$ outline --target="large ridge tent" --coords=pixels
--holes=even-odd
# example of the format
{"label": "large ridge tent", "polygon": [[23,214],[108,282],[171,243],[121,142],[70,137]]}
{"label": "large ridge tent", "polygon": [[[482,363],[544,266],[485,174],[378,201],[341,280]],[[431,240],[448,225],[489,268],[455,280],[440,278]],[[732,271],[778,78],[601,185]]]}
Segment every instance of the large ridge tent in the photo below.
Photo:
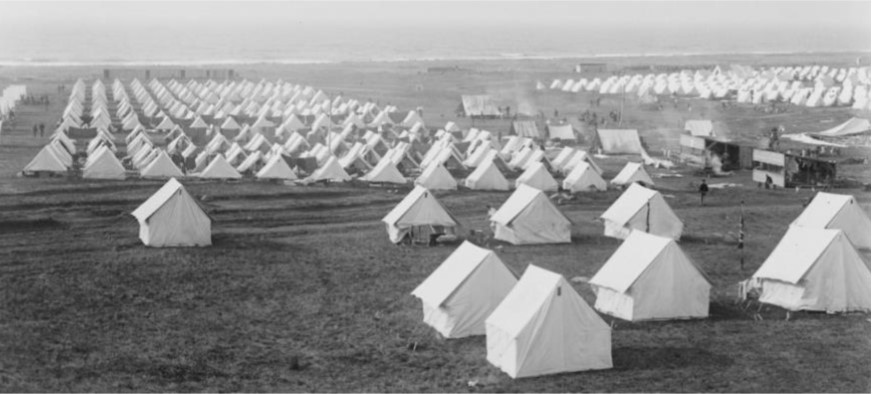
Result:
{"label": "large ridge tent", "polygon": [[384,217],[382,221],[386,224],[389,239],[394,243],[399,243],[408,237],[412,239],[428,237],[432,234],[438,234],[443,232],[453,233],[459,223],[449,212],[445,210],[432,193],[424,187],[416,186],[397,206]]}
{"label": "large ridge tent", "polygon": [[458,338],[485,334],[485,320],[505,297],[517,282],[517,278],[505,265],[493,251],[481,248],[467,241],[462,244],[422,283],[411,294],[422,300],[424,323],[431,326],[446,338]]}
{"label": "large ridge tent", "polygon": [[571,222],[548,198],[541,190],[521,184],[509,198],[493,215],[490,219],[495,225],[494,238],[517,245],[528,244],[563,243],[571,243]]}
{"label": "large ridge tent", "polygon": [[211,219],[175,178],[171,178],[167,183],[135,210],[131,214],[139,221],[140,227],[139,237],[146,246],[162,247],[179,246],[206,246],[211,245]]}
{"label": "large ridge tent", "polygon": [[567,123],[568,124],[556,124],[548,125],[549,139],[553,140],[576,141],[576,136],[572,125]]}
{"label": "large ridge tent", "polygon": [[702,272],[683,252],[673,239],[653,235],[638,231],[633,231],[589,282],[597,296],[595,307],[598,311],[629,321],[698,318],[702,318],[708,316],[711,285]]}
{"label": "large ridge tent", "polygon": [[683,224],[666,202],[662,195],[658,192],[633,183],[621,195],[600,217],[604,224],[604,232],[606,236],[623,239],[627,238],[632,230],[638,230],[653,234],[678,240],[683,230]]}
{"label": "large ridge tent", "polygon": [[644,151],[637,129],[598,129],[596,133],[597,141],[597,146],[606,154],[643,154]]}
{"label": "large ridge tent", "polygon": [[566,372],[612,368],[611,345],[611,329],[561,275],[530,264],[516,285],[486,320],[486,334],[487,360],[514,379]]}
{"label": "large ridge tent", "polygon": [[536,139],[538,139],[542,137],[539,132],[538,128],[534,120],[521,120],[512,122],[510,129],[510,134],[516,135],[522,137]]}
{"label": "large ridge tent", "polygon": [[836,312],[857,311],[868,311],[870,307],[870,272],[857,252],[843,231],[837,230],[790,226],[782,239],[752,277],[760,284],[761,290],[759,301],[791,310],[802,310]]}
{"label": "large ridge tent", "polygon": [[462,103],[461,107],[465,115],[469,117],[498,117],[500,113],[497,107],[493,104],[490,96],[486,95],[462,95],[461,98]]}
{"label": "large ridge tent", "polygon": [[869,214],[865,213],[853,196],[818,192],[802,213],[791,224],[792,226],[842,230],[856,248],[870,248],[870,221]]}

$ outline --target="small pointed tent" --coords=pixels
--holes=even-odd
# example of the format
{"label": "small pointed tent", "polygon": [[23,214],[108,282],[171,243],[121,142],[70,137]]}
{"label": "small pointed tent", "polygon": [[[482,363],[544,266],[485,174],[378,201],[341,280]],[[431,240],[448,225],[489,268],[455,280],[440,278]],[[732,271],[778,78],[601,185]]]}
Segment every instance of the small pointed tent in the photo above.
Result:
{"label": "small pointed tent", "polygon": [[209,164],[198,176],[199,178],[206,179],[239,179],[242,177],[236,169],[228,163],[222,154],[217,154]]}
{"label": "small pointed tent", "polygon": [[567,243],[571,242],[571,222],[548,198],[541,190],[521,184],[503,205],[494,214],[489,220],[495,224],[494,238],[516,245],[530,244]]}
{"label": "small pointed tent", "polygon": [[853,196],[819,192],[800,215],[790,224],[794,226],[827,229],[841,229],[856,248],[870,248],[870,238],[871,240],[869,214],[865,213]]}
{"label": "small pointed tent", "polygon": [[399,184],[403,184],[408,183],[406,179],[389,158],[383,158],[373,169],[362,177],[361,180],[369,182],[375,182]]}
{"label": "small pointed tent", "polygon": [[57,156],[52,148],[48,145],[44,146],[24,169],[24,173],[43,172],[66,172],[67,168],[63,161]]}
{"label": "small pointed tent", "polygon": [[644,169],[641,163],[628,162],[616,176],[609,182],[612,184],[626,186],[637,182],[641,182],[648,186],[653,186],[654,182]]}
{"label": "small pointed tent", "polygon": [[530,265],[513,289],[486,320],[487,360],[513,378],[529,377],[567,372],[612,368],[611,345],[611,329],[561,275]]}
{"label": "small pointed tent", "polygon": [[276,179],[293,180],[298,179],[296,175],[280,154],[276,154],[271,157],[260,171],[256,175],[257,178],[262,179]]}
{"label": "small pointed tent", "polygon": [[180,169],[174,164],[172,160],[165,151],[160,150],[154,159],[150,161],[148,165],[143,168],[141,172],[141,177],[148,178],[161,178],[182,177],[183,175]]}
{"label": "small pointed tent", "polygon": [[164,247],[181,246],[206,246],[211,245],[211,219],[175,178],[171,178],[166,184],[135,210],[131,214],[139,221],[140,227],[139,237],[146,246]]}
{"label": "small pointed tent", "polygon": [[474,190],[495,190],[506,191],[510,190],[510,185],[508,181],[500,171],[496,165],[492,156],[490,160],[486,159],[482,161],[479,165],[464,181],[464,186]]}
{"label": "small pointed tent", "polygon": [[678,240],[683,230],[683,224],[666,202],[660,193],[634,183],[626,190],[622,194],[600,217],[604,224],[604,232],[606,236],[623,239],[629,236],[632,230],[638,230],[649,233]]}
{"label": "small pointed tent", "polygon": [[447,232],[453,232],[455,227],[459,227],[459,222],[446,210],[442,206],[429,190],[420,186],[416,186],[397,206],[384,217],[382,221],[386,224],[389,239],[394,243],[400,243],[415,230],[420,228],[429,229],[436,227],[444,227]]}
{"label": "small pointed tent", "polygon": [[516,181],[516,187],[517,187],[523,184],[544,191],[557,191],[559,186],[557,182],[550,173],[543,163],[539,162],[534,162],[527,167],[527,168]]}
{"label": "small pointed tent", "polygon": [[324,181],[340,182],[345,181],[349,181],[351,178],[339,163],[338,159],[334,156],[331,155],[324,164],[310,175],[306,180],[307,182]]}
{"label": "small pointed tent", "polygon": [[462,244],[423,282],[411,294],[420,299],[423,307],[424,322],[438,331],[444,338],[459,338],[478,335],[485,335],[485,320],[494,310],[517,283],[517,279],[493,251],[481,248],[467,241]]}
{"label": "small pointed tent", "polygon": [[88,179],[125,179],[125,170],[122,164],[115,156],[111,150],[104,148],[99,148],[92,160],[89,156],[89,163],[83,169],[82,177]]}
{"label": "small pointed tent", "polygon": [[607,190],[607,184],[597,172],[586,162],[581,162],[573,168],[564,180],[562,185],[563,189],[573,193],[578,192],[590,191],[594,190],[603,191]]}
{"label": "small pointed tent", "polygon": [[703,318],[708,316],[711,285],[703,273],[683,252],[674,240],[649,234],[639,231],[633,231],[589,282],[597,296],[595,307],[600,312],[630,321],[697,318]]}
{"label": "small pointed tent", "polygon": [[415,183],[424,187],[430,190],[457,190],[457,182],[445,167],[437,162],[427,167],[415,181]]}
{"label": "small pointed tent", "polygon": [[843,231],[835,230],[790,226],[784,236],[772,252],[752,277],[760,283],[762,289],[759,301],[794,311],[802,310],[836,312],[859,311],[869,311],[870,305],[870,272],[857,252]]}

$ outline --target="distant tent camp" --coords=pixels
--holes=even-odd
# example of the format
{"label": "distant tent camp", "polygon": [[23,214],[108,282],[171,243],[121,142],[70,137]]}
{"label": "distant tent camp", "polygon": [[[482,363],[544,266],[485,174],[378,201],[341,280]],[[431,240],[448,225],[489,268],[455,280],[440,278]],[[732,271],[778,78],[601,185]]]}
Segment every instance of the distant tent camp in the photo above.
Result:
{"label": "distant tent camp", "polygon": [[752,276],[761,286],[760,302],[775,305],[792,311],[801,310],[834,312],[865,311],[870,310],[870,272],[844,232],[840,230],[835,230],[790,226],[782,239],[756,272]]}
{"label": "distant tent camp", "polygon": [[576,141],[576,136],[572,125],[567,123],[567,124],[558,125],[554,124],[548,126],[549,139],[553,140]]}
{"label": "distant tent camp", "polygon": [[654,182],[644,169],[641,163],[628,162],[618,174],[609,182],[614,185],[624,186],[640,182],[648,186],[653,186]]}
{"label": "distant tent camp", "polygon": [[601,149],[604,154],[643,154],[644,151],[637,129],[598,129],[596,133],[597,140],[596,145]]}
{"label": "distant tent camp", "polygon": [[434,162],[427,167],[415,181],[415,183],[424,187],[430,190],[457,190],[457,182],[447,169],[438,162]]}
{"label": "distant tent camp", "polygon": [[666,202],[660,193],[634,183],[629,186],[622,194],[600,217],[604,224],[606,236],[623,239],[627,238],[632,230],[638,230],[652,234],[677,240],[682,236],[683,224]]}
{"label": "distant tent camp", "polygon": [[490,95],[461,95],[461,102],[462,100],[461,108],[464,114],[469,117],[498,117],[500,113],[496,106],[492,103]]}
{"label": "distant tent camp", "polygon": [[611,329],[562,276],[530,264],[517,284],[486,320],[487,360],[513,378],[520,378],[576,371],[612,368],[611,345]]}
{"label": "distant tent camp", "polygon": [[535,162],[530,165],[527,168],[516,180],[516,188],[522,184],[544,191],[557,191],[559,187],[558,183],[552,176],[544,164],[540,162]]}
{"label": "distant tent camp", "polygon": [[156,157],[149,162],[141,171],[140,176],[146,178],[161,178],[182,177],[183,175],[180,169],[174,164],[172,160],[166,152],[161,149],[156,155]]}
{"label": "distant tent camp", "polygon": [[543,137],[540,135],[535,121],[529,120],[523,120],[521,121],[516,121],[512,122],[510,129],[510,134],[528,138],[537,139]]}
{"label": "distant tent camp", "polygon": [[589,282],[597,296],[595,307],[600,312],[630,321],[696,318],[708,317],[711,285],[703,273],[683,252],[673,239],[656,236],[639,231],[633,231]]}
{"label": "distant tent camp", "polygon": [[420,238],[429,241],[430,234],[438,234],[443,232],[453,233],[455,228],[459,226],[459,222],[446,210],[442,206],[429,190],[420,186],[416,186],[399,204],[381,220],[385,223],[390,241],[398,244],[408,237],[412,239]]}
{"label": "distant tent camp", "polygon": [[135,210],[131,214],[139,221],[140,227],[139,237],[146,246],[164,247],[181,246],[206,246],[211,245],[211,219],[175,178],[171,178],[167,183]]}
{"label": "distant tent camp", "polygon": [[815,133],[809,133],[809,134],[822,137],[840,137],[861,134],[870,134],[870,121],[867,119],[857,118],[855,117],[833,128],[823,131]]}
{"label": "distant tent camp", "polygon": [[271,157],[263,167],[257,172],[256,177],[260,179],[273,179],[296,180],[297,176],[279,153]]}
{"label": "distant tent camp", "polygon": [[562,185],[563,189],[573,193],[578,192],[590,191],[594,190],[603,191],[607,190],[607,185],[600,175],[596,172],[592,166],[585,162],[581,162],[573,168],[564,180]]}
{"label": "distant tent camp", "polygon": [[493,251],[481,248],[465,240],[424,282],[422,282],[411,294],[420,299],[423,307],[424,322],[438,331],[445,338],[459,338],[478,335],[486,335],[485,320],[502,301],[515,285],[518,280]]}
{"label": "distant tent camp", "polygon": [[208,179],[238,179],[243,178],[234,167],[229,164],[222,154],[217,154],[209,164],[198,176],[199,178]]}
{"label": "distant tent camp", "polygon": [[490,220],[495,225],[494,238],[516,245],[530,244],[567,243],[571,242],[571,222],[550,200],[541,190],[521,184],[509,198],[493,215]]}
{"label": "distant tent camp", "polygon": [[870,248],[870,240],[872,236],[870,232],[870,217],[859,205],[854,196],[818,192],[801,214],[790,224],[793,226],[826,229],[841,229],[856,248]]}
{"label": "distant tent camp", "polygon": [[472,173],[465,179],[463,183],[467,188],[475,190],[495,190],[506,191],[510,189],[510,185],[508,181],[500,171],[494,161],[498,159],[492,155],[480,163]]}
{"label": "distant tent camp", "polygon": [[88,179],[125,179],[125,169],[119,160],[115,156],[111,150],[98,148],[98,151],[95,151],[96,155],[91,159],[89,156],[89,163],[83,168],[82,177]]}

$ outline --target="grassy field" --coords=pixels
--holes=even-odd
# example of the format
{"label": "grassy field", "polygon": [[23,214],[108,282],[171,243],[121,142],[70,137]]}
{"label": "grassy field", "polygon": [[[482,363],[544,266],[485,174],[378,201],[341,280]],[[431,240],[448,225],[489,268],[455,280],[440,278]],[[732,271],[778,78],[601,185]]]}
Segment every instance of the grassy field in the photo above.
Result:
{"label": "grassy field", "polygon": [[[699,206],[690,169],[678,169],[685,177],[656,179],[666,199],[686,225],[680,246],[714,281],[710,318],[696,321],[630,323],[603,316],[612,325],[614,369],[514,380],[486,362],[484,337],[445,341],[421,322],[421,306],[409,293],[452,252],[455,245],[403,247],[391,245],[380,220],[409,190],[340,186],[296,187],[248,180],[224,183],[184,181],[213,217],[213,247],[155,249],[141,246],[136,221],[128,214],[160,186],[162,182],[137,180],[99,182],[62,178],[20,178],[15,176],[48,139],[30,137],[32,123],[54,124],[66,100],[56,94],[56,85],[98,75],[99,69],[0,69],[0,87],[13,80],[26,83],[34,94],[51,94],[51,107],[24,106],[0,136],[0,391],[455,391],[564,392],[569,391],[870,392],[870,315],[793,314],[787,321],[783,310],[763,306],[760,321],[752,318],[758,307],[736,304],[734,284],[750,276],[772,250],[813,190],[763,190],[753,187],[747,171],[719,180],[744,186],[713,191],[705,207]],[[486,62],[463,64],[468,72],[426,73],[426,65],[412,63],[310,66],[256,67],[239,71],[248,79],[281,78],[363,98],[371,97],[407,108],[423,105],[427,122],[436,126],[452,119],[461,92],[488,93],[514,108],[524,99],[531,107],[573,116],[587,108],[590,96],[531,92],[533,80],[570,76],[565,64],[541,62]],[[687,100],[687,106],[657,111],[626,102],[624,126],[638,127],[653,152],[677,146],[678,126],[691,116],[726,121],[736,137],[752,140],[777,123],[802,132],[828,128],[852,114],[845,109],[790,110],[773,116],[740,106],[723,110],[713,103]],[[604,236],[596,218],[619,196],[618,190],[584,195],[559,207],[573,222],[572,244],[522,247],[492,243],[499,257],[519,274],[531,263],[570,277],[591,277],[620,243]],[[487,229],[486,204],[500,205],[510,194],[461,191],[436,194],[444,206],[460,219],[464,229]],[[741,271],[733,235],[738,228],[738,200],[747,202],[746,268]],[[839,174],[866,183],[869,179],[869,163],[840,165]],[[604,159],[605,178],[615,175],[627,158]],[[856,196],[868,213],[870,192],[859,189],[840,189]],[[868,146],[849,150],[844,158],[869,159]],[[587,285],[573,284],[589,304],[596,298]],[[490,121],[481,126],[506,133],[506,121]],[[792,58],[744,59],[748,63],[800,61]],[[619,108],[620,100],[606,99],[598,112]],[[719,59],[690,59],[688,64],[711,64]],[[655,64],[669,64],[665,59],[644,59]]]}

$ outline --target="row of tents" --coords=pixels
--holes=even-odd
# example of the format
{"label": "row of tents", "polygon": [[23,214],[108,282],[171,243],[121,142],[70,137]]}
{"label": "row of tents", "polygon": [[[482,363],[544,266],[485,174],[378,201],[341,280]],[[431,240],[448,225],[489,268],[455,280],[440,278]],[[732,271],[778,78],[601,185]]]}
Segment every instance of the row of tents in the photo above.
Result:
{"label": "row of tents", "polygon": [[[681,249],[674,239],[633,230],[588,282],[596,298],[593,310],[562,276],[530,264],[520,278],[493,252],[465,241],[411,293],[422,302],[423,321],[447,339],[486,335],[487,360],[514,378],[587,370],[612,368],[611,329],[594,310],[603,314],[629,321],[664,320],[704,318],[708,316],[712,281]],[[837,312],[868,311],[870,307],[870,272],[854,247],[869,247],[869,219],[851,196],[820,193],[790,226],[786,234],[752,277],[761,293],[760,301],[793,311],[802,310]],[[860,239],[860,244],[852,243],[852,239]]]}

